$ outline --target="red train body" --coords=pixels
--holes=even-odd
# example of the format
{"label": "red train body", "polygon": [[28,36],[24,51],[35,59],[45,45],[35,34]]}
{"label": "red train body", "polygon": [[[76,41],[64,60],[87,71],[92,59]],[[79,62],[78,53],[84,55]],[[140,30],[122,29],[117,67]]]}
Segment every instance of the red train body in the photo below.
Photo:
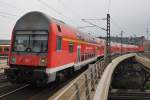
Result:
{"label": "red train body", "polygon": [[0,57],[7,57],[9,53],[9,49],[10,45],[0,45]]}
{"label": "red train body", "polygon": [[[9,56],[9,62],[10,68],[6,70],[5,71],[10,81],[18,83],[23,81],[24,82],[29,82],[41,85],[46,83],[51,82],[62,76],[77,70],[81,68],[83,66],[87,64],[97,60],[97,58],[104,56],[105,40],[93,37],[89,35],[80,32],[60,21],[53,18],[48,17],[44,14],[39,12],[30,12],[25,15],[18,20],[13,30],[12,35],[11,44],[11,48]],[[139,47],[134,45],[129,45],[123,44],[122,46],[122,50],[124,53],[127,52],[139,52],[143,51],[143,47]],[[121,44],[112,42],[111,45],[112,45],[111,50],[112,54],[120,53],[121,51]]]}

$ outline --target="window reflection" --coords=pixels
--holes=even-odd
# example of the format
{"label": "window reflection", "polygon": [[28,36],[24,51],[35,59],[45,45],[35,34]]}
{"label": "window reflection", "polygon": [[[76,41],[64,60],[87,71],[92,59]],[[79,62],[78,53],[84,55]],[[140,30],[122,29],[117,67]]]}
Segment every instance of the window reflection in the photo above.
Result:
{"label": "window reflection", "polygon": [[[48,49],[47,48],[48,37],[47,33],[45,32],[46,34],[40,34],[40,32],[34,32],[34,34],[21,34],[21,32],[18,33],[20,34],[16,34],[15,39],[14,46],[14,50],[12,51],[21,52],[47,52]],[[23,33],[25,33],[24,31]]]}

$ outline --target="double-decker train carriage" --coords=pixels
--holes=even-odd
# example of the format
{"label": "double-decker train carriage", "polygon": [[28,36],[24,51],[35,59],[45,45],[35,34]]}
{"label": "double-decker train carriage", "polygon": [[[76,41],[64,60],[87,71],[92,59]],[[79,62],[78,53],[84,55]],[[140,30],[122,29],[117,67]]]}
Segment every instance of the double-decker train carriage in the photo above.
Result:
{"label": "double-decker train carriage", "polygon": [[9,49],[10,45],[8,44],[0,44],[0,57],[7,57],[9,53]]}
{"label": "double-decker train carriage", "polygon": [[[55,19],[44,14],[40,12],[31,12],[26,14],[17,21],[12,33],[11,45],[9,57],[9,64],[10,68],[6,69],[5,72],[7,75],[8,79],[12,82],[16,83],[25,82],[29,82],[33,83],[37,85],[43,85],[61,78],[63,76],[70,74],[74,71],[78,70],[83,66],[97,60],[97,58],[104,56],[105,40],[93,37],[89,35],[83,33],[69,26],[63,22]],[[120,48],[117,44],[112,46],[112,53],[120,53]],[[133,48],[130,50],[127,51],[134,52]],[[123,49],[124,53],[125,52],[127,50]],[[126,48],[126,46],[123,46],[123,48]],[[134,49],[134,46],[129,47],[129,48],[133,47]]]}

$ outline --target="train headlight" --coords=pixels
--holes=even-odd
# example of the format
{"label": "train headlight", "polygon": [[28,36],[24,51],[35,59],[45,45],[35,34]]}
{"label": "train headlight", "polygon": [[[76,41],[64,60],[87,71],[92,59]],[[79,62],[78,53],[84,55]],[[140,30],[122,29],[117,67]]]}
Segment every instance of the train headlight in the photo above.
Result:
{"label": "train headlight", "polygon": [[46,61],[47,63],[46,58],[40,58],[40,65],[42,66],[46,66]]}
{"label": "train headlight", "polygon": [[16,63],[16,58],[17,57],[13,56],[11,58],[11,63]]}

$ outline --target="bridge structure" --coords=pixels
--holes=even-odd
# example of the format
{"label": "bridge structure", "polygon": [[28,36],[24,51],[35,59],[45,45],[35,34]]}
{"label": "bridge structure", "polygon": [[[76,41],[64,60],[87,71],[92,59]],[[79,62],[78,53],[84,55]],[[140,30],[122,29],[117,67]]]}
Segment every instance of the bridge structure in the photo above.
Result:
{"label": "bridge structure", "polygon": [[[107,64],[105,63],[105,59],[101,59],[95,63],[94,64],[90,64],[88,69],[84,72],[72,82],[67,87],[62,89],[62,91],[56,95],[52,96],[54,97],[49,98],[49,100],[121,100],[117,98],[125,98],[122,100],[129,100],[131,95],[132,95],[133,100],[135,100],[135,98],[139,96],[139,93],[143,93],[143,96],[147,95],[145,94],[150,92],[145,89],[144,88],[147,81],[149,81],[150,73],[150,59],[147,57],[143,56],[143,54],[131,53],[130,53],[128,54],[113,56],[112,61],[111,63]],[[125,96],[120,96],[117,90],[119,90],[118,88],[115,93],[113,88],[112,85],[114,74],[115,72],[116,74],[116,69],[120,67],[121,69],[121,65],[125,65],[123,64],[127,63],[127,65],[132,65],[127,67],[133,67],[133,64],[141,64],[144,70],[145,71],[141,70],[138,72],[142,72],[143,77],[141,79],[143,83],[142,84],[139,89],[123,89],[126,91],[124,95]],[[150,99],[150,96],[146,97]],[[141,98],[136,99],[139,100],[141,100]],[[148,52],[147,52],[148,54],[150,53]],[[135,66],[134,66],[135,68],[137,67]],[[133,91],[132,92],[132,93],[129,92]],[[132,69],[131,72],[133,71]],[[134,97],[133,95],[134,93]]]}
{"label": "bridge structure", "polygon": [[[131,53],[119,55],[115,55],[111,56],[112,62],[108,64],[106,60],[108,60],[106,58],[102,58],[97,61],[97,62],[90,64],[89,65],[88,69],[87,69],[77,77],[70,82],[65,85],[65,86],[55,93],[49,97],[47,98],[50,100],[146,100],[144,99],[150,100],[150,52],[145,52],[143,53]],[[7,68],[8,66],[3,67],[7,64],[7,60],[1,60],[0,65],[0,69],[3,69]],[[129,78],[131,77],[132,77],[128,83],[128,78]],[[1,72],[2,74],[3,70],[1,70],[0,74]],[[34,97],[38,97],[36,94]],[[124,84],[120,83],[123,82]],[[40,94],[43,95],[43,93]],[[126,78],[125,80],[123,79]]]}
{"label": "bridge structure", "polygon": [[[132,54],[128,54],[121,56],[120,56],[113,60],[113,62],[108,65],[105,70],[98,85],[94,96],[94,100],[108,100],[108,95],[111,89],[110,85],[111,87],[111,85],[113,74],[117,66],[118,65],[125,60],[129,60],[127,59],[133,60],[143,65],[145,70],[147,70],[148,74],[149,74],[150,71],[149,72],[150,66],[150,59],[146,58],[147,57],[142,57],[134,53]],[[129,100],[129,99],[129,98],[125,99],[127,98],[125,96],[121,99],[127,100]],[[148,76],[148,77],[144,77],[145,80],[146,78],[145,83],[147,79],[149,79],[149,75]],[[136,88],[134,92],[135,93],[137,93],[138,89],[136,92]],[[118,100],[117,98],[115,99],[109,99],[112,100]],[[128,94],[127,90],[125,95],[127,95]],[[133,100],[135,100],[136,98],[136,95],[134,99],[133,97]],[[136,100],[141,100],[141,98],[139,98]],[[130,97],[130,100],[131,100],[131,99]],[[138,94],[137,95],[138,97]]]}

